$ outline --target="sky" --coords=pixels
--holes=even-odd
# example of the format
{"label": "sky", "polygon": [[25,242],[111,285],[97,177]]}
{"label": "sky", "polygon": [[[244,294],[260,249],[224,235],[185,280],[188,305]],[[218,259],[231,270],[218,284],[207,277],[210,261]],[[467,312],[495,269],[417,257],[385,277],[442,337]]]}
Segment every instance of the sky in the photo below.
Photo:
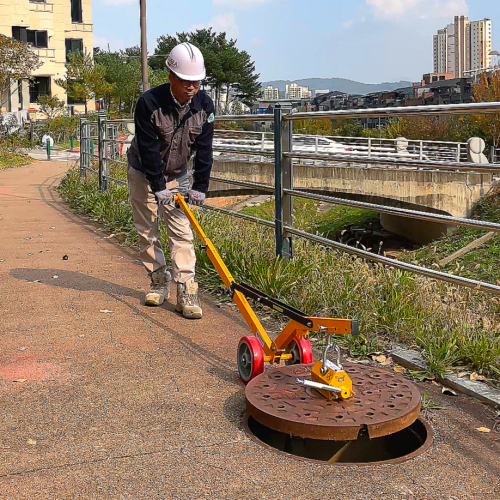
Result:
{"label": "sky", "polygon": [[[148,53],[153,53],[159,36],[211,26],[217,31],[225,31],[229,37],[237,39],[238,48],[246,50],[255,62],[262,81],[338,77],[369,83],[393,82],[402,80],[419,81],[423,73],[432,72],[432,36],[440,29],[451,23],[455,15],[468,15],[470,20],[489,18],[493,21],[493,49],[500,50],[500,0],[244,0],[147,0]],[[92,13],[94,28],[94,45],[115,50],[137,45],[140,41],[139,0],[93,0]]]}

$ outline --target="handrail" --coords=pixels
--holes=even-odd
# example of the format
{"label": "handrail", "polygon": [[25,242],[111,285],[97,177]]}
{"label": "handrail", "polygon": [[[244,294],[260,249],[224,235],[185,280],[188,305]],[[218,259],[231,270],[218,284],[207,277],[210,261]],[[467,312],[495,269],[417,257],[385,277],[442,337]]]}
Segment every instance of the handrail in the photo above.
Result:
{"label": "handrail", "polygon": [[313,119],[313,120],[333,118],[372,118],[388,116],[391,117],[398,117],[444,115],[464,115],[485,114],[500,113],[500,102],[488,102],[484,103],[461,104],[449,105],[423,106],[392,107],[349,110],[342,110],[319,112],[301,112],[282,115],[284,121],[294,121],[306,119]]}

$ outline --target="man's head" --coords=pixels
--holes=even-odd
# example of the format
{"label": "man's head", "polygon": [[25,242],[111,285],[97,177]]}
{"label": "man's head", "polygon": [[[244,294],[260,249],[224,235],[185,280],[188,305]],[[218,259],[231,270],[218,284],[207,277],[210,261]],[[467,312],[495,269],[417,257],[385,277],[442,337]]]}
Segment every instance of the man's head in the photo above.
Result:
{"label": "man's head", "polygon": [[170,72],[169,80],[171,84],[172,93],[179,103],[183,104],[194,97],[198,91],[202,80],[205,78],[206,74],[203,55],[199,49],[190,43],[185,42],[173,48],[167,60],[166,65]]}

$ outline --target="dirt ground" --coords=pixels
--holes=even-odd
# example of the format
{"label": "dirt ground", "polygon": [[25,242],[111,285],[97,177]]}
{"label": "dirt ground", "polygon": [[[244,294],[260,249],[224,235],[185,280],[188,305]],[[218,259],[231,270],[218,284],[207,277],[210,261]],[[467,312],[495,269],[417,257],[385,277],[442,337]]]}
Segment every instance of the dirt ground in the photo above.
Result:
{"label": "dirt ground", "polygon": [[434,444],[423,454],[403,464],[365,468],[315,464],[280,455],[255,443],[245,434],[241,422],[245,404],[244,389],[238,379],[235,356],[239,338],[250,332],[237,312],[219,307],[211,296],[203,296],[204,316],[200,321],[186,321],[174,311],[173,298],[161,308],[147,308],[142,304],[147,279],[134,250],[124,248],[89,222],[73,214],[53,190],[68,167],[65,162],[41,162],[27,167],[0,172],[0,427],[0,499],[245,499],[300,499],[491,500],[500,499],[500,445],[498,432],[480,433],[478,427],[494,428],[494,412],[469,398],[442,395],[431,383],[418,385],[445,408],[427,412],[426,417],[434,431]]}

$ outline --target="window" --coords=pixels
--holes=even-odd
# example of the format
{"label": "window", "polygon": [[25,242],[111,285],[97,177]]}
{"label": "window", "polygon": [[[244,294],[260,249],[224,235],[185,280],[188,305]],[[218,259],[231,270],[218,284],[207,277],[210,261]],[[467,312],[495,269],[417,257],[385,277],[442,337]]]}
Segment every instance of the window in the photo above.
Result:
{"label": "window", "polygon": [[50,96],[51,92],[50,91],[50,77],[46,76],[38,76],[34,82],[30,86],[30,103],[37,103],[39,97],[46,95]]}
{"label": "window", "polygon": [[48,48],[48,40],[47,31],[30,30],[26,30],[27,34],[27,42],[30,43],[33,47],[44,48]]}
{"label": "window", "polygon": [[74,23],[82,23],[83,21],[82,4],[82,0],[71,0],[71,22]]}
{"label": "window", "polygon": [[66,55],[66,59],[68,62],[68,55],[71,53],[75,54],[79,52],[83,53],[83,39],[71,39],[67,38],[66,40],[65,38]]}
{"label": "window", "polygon": [[27,42],[27,31],[26,27],[13,26],[12,29],[12,37],[18,41]]}

